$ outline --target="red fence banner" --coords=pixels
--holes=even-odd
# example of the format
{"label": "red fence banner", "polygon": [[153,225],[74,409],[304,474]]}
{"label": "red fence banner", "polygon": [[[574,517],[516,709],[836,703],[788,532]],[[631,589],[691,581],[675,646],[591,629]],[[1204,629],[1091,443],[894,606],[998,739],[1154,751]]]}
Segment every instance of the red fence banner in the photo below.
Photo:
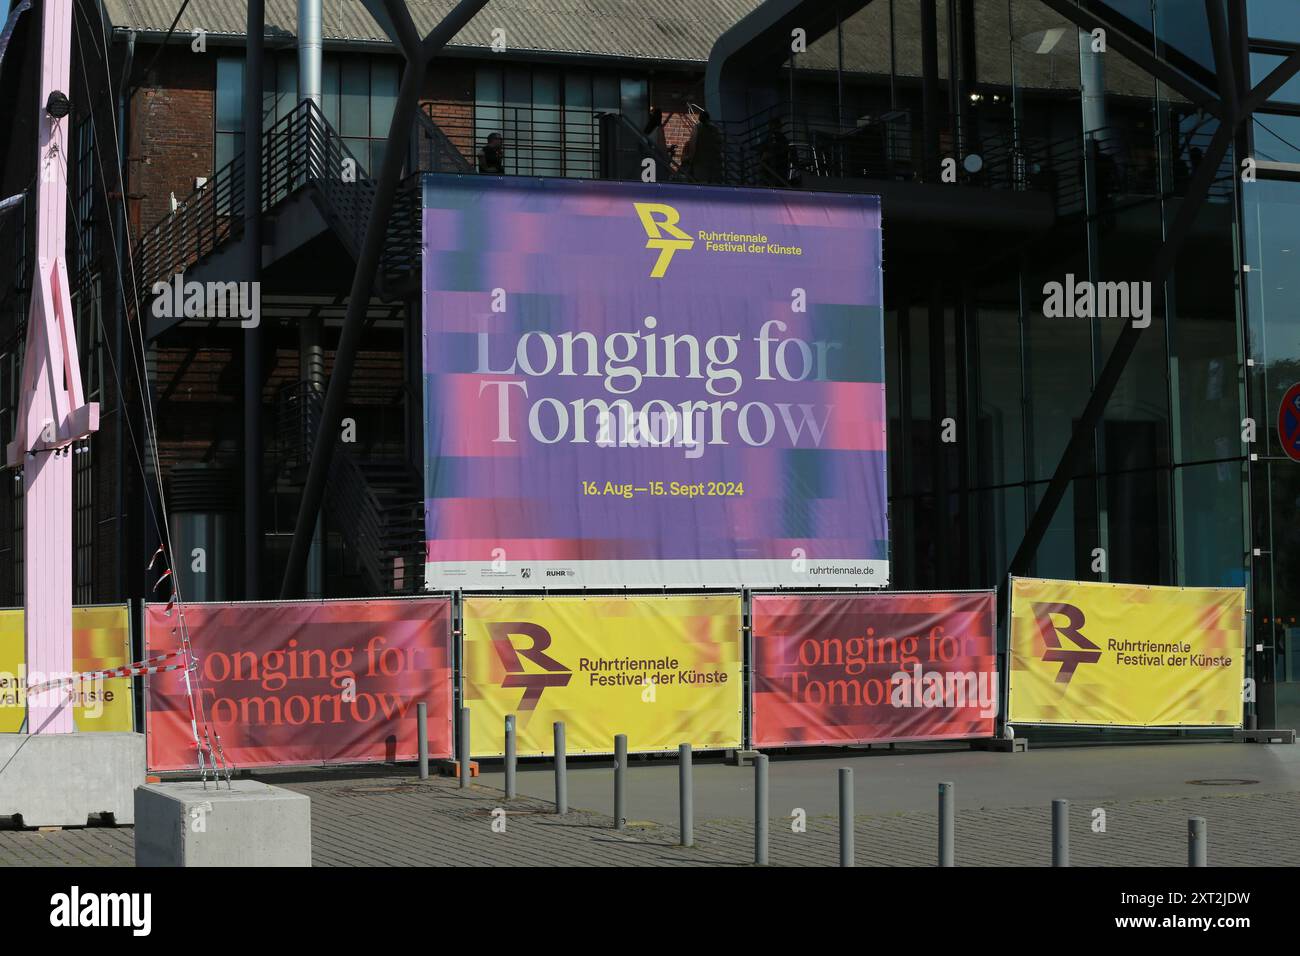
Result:
{"label": "red fence banner", "polygon": [[[185,605],[185,619],[196,659],[197,683],[209,723],[220,736],[226,760],[237,768],[418,759],[417,703],[427,703],[430,757],[452,756],[453,679],[449,598],[430,599]],[[195,769],[196,764],[184,670],[153,675],[148,681],[146,722],[148,765],[154,771]],[[147,606],[145,617],[146,656],[162,654],[179,648],[178,616],[160,604]]]}
{"label": "red fence banner", "polygon": [[995,639],[995,595],[991,592],[954,593],[754,594],[752,601],[752,739],[756,748],[991,737],[1000,700]]}

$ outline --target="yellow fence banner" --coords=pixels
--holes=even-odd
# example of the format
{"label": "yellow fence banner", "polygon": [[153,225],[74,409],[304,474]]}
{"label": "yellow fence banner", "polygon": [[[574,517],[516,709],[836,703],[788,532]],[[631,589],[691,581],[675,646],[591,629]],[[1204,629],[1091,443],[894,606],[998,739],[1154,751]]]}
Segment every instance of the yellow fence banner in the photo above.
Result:
{"label": "yellow fence banner", "polygon": [[[73,669],[79,673],[92,673],[131,664],[129,613],[127,605],[73,607]],[[26,685],[24,615],[23,609],[0,609],[0,732],[19,732],[26,711],[23,689]],[[77,731],[112,731],[129,732],[134,730],[132,679],[124,677],[88,681],[75,685],[74,723]]]}
{"label": "yellow fence banner", "polygon": [[1008,723],[1133,727],[1238,726],[1242,725],[1245,640],[1245,594],[1243,589],[1162,587],[1012,578]]}
{"label": "yellow fence banner", "polygon": [[519,756],[553,754],[553,722],[565,722],[567,753],[611,753],[615,734],[627,734],[629,752],[672,751],[685,742],[700,750],[741,747],[743,694],[742,610],[739,594],[700,596],[465,597],[463,619],[463,698],[471,713],[471,752],[477,756],[499,756],[504,752],[504,717],[515,714]]}

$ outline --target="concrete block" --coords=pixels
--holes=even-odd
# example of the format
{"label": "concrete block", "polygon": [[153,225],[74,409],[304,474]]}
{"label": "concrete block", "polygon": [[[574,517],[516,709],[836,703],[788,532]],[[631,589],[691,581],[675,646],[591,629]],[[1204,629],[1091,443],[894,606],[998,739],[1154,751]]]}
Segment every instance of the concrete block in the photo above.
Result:
{"label": "concrete block", "polygon": [[21,815],[25,827],[85,826],[92,815],[111,814],[116,825],[131,825],[134,821],[134,790],[146,777],[145,735],[125,732],[81,732],[68,734],[0,734],[0,818]]}
{"label": "concrete block", "polygon": [[726,758],[727,762],[734,766],[741,767],[750,766],[754,759],[761,753],[757,750],[735,749],[726,751]]}
{"label": "concrete block", "polygon": [[209,781],[205,789],[201,781],[143,784],[135,790],[135,853],[137,866],[311,866],[311,826],[310,799],[304,795],[257,781],[236,779],[218,786]]}
{"label": "concrete block", "polygon": [[972,740],[970,745],[972,750],[1012,753],[1020,753],[1027,752],[1029,748],[1029,742],[1027,738],[1021,737],[1009,738],[991,738]]}

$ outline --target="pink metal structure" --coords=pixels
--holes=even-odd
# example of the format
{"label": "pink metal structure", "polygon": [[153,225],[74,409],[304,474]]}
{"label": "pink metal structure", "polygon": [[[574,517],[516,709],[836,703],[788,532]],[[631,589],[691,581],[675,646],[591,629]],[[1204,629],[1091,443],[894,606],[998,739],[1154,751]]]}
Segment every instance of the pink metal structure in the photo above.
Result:
{"label": "pink metal structure", "polygon": [[[55,92],[65,94],[69,86],[73,0],[45,0],[42,6],[41,113],[38,139],[37,247],[15,440],[6,449],[7,464],[23,468],[25,507],[24,545],[25,633],[28,682],[32,684],[72,674],[72,444],[98,430],[99,404],[84,402],[65,259],[68,153],[68,119],[51,115],[46,108]],[[67,693],[61,689],[32,694],[28,700],[28,730],[32,733],[66,733],[74,731],[72,707],[62,705]]]}

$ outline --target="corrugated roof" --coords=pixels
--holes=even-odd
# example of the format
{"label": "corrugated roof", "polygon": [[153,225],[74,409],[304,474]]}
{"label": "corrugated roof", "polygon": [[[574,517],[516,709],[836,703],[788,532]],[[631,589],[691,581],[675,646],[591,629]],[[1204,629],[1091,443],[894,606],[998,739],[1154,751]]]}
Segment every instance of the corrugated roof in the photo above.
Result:
{"label": "corrugated roof", "polygon": [[[717,37],[761,4],[761,0],[489,0],[487,6],[450,42],[453,47],[488,49],[494,29],[503,29],[506,44],[510,49],[548,53],[576,54],[704,63]],[[387,42],[387,37],[359,0],[322,0],[323,39],[328,42]],[[248,8],[245,0],[191,0],[176,29],[184,36],[199,28],[214,36],[243,36]],[[169,29],[181,0],[104,0],[113,27],[160,33]],[[267,35],[294,36],[296,32],[296,0],[265,0]],[[407,0],[416,27],[425,35],[455,6],[455,0]]]}

